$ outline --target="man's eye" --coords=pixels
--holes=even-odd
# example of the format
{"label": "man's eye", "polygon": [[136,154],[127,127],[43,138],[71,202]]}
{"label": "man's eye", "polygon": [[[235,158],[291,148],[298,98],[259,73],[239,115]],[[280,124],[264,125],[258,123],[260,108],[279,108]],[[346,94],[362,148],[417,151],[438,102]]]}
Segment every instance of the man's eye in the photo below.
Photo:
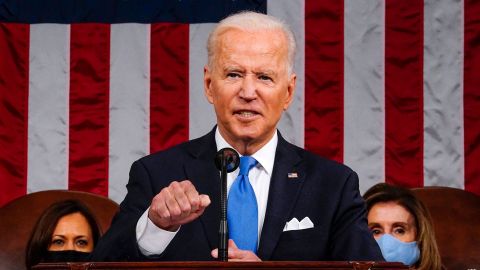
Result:
{"label": "man's eye", "polygon": [[272,78],[268,76],[264,75],[260,75],[258,78],[261,80],[270,81],[272,81]]}
{"label": "man's eye", "polygon": [[241,77],[240,74],[236,73],[227,73],[227,77],[232,78],[240,78]]}

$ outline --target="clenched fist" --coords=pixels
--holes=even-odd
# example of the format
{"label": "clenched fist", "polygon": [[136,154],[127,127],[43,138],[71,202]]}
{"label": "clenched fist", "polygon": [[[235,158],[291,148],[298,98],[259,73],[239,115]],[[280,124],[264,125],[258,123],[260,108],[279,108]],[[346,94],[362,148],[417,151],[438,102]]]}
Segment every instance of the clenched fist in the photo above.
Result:
{"label": "clenched fist", "polygon": [[153,223],[160,228],[170,231],[175,231],[182,225],[190,222],[202,215],[205,209],[211,202],[208,195],[199,194],[193,184],[188,179],[180,182],[174,181],[169,186],[162,189],[153,199],[149,209],[148,216]]}

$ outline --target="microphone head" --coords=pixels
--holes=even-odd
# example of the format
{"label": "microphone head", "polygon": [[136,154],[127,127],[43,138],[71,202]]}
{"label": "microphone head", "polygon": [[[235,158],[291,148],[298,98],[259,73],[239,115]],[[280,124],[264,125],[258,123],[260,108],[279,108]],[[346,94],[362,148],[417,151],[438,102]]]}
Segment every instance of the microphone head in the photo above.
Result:
{"label": "microphone head", "polygon": [[238,167],[240,163],[240,160],[239,155],[234,149],[230,148],[227,147],[220,150],[216,153],[215,160],[215,164],[217,168],[217,169],[221,170],[222,168],[222,158],[224,161],[224,165],[225,163],[227,173],[229,173],[235,171]]}

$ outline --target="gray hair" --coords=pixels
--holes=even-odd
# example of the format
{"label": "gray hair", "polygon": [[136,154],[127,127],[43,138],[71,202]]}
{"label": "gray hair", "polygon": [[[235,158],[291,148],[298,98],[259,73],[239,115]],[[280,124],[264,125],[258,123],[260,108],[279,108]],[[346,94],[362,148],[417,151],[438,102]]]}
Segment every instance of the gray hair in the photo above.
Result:
{"label": "gray hair", "polygon": [[230,16],[222,20],[209,35],[207,43],[208,59],[208,65],[211,69],[214,59],[215,45],[219,35],[228,29],[233,28],[250,31],[263,30],[280,30],[284,33],[287,40],[287,68],[288,74],[292,74],[296,47],[296,42],[293,33],[290,28],[286,23],[275,17],[251,11],[243,11]]}

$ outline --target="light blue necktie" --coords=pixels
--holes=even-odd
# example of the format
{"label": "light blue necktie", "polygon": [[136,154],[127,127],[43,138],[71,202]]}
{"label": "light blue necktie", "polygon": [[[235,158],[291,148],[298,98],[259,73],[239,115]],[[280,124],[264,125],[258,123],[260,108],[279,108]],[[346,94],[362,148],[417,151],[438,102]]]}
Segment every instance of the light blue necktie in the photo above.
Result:
{"label": "light blue necktie", "polygon": [[258,163],[252,156],[242,156],[240,159],[240,172],[231,187],[228,196],[227,213],[227,217],[229,234],[229,238],[234,240],[238,248],[245,250],[252,250],[255,254],[257,250],[258,232],[258,213],[257,202],[254,191],[248,177],[249,170]]}

